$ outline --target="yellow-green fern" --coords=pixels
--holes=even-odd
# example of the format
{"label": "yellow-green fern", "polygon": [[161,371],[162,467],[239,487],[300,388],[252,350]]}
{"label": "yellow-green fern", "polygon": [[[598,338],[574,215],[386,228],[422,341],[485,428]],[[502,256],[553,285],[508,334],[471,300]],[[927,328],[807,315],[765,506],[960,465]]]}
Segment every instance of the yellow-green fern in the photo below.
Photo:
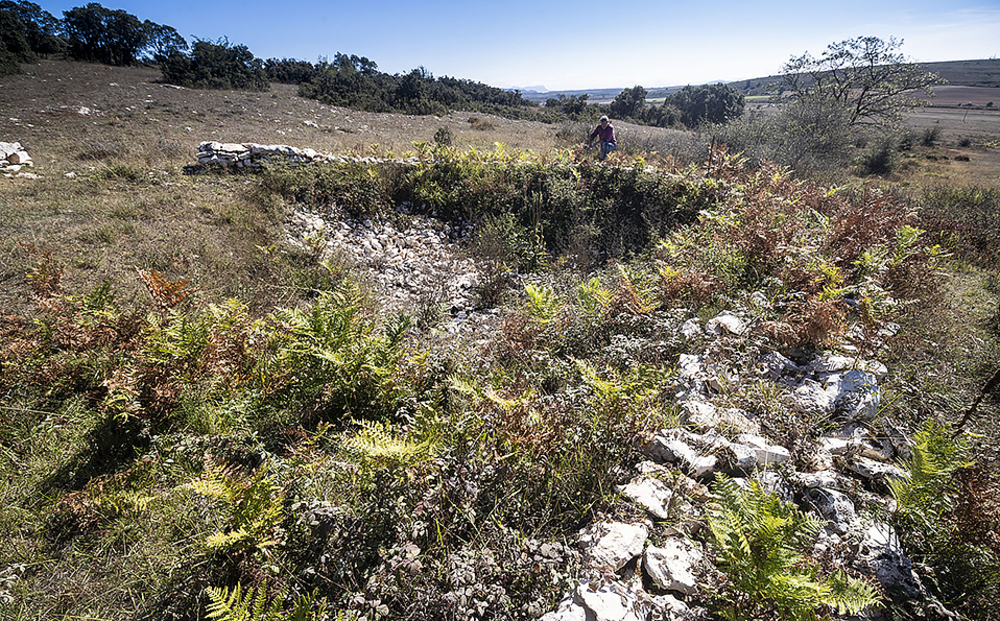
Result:
{"label": "yellow-green fern", "polygon": [[[267,597],[266,580],[259,588],[249,587],[244,591],[239,582],[233,589],[210,587],[206,590],[210,600],[207,608],[208,618],[218,621],[312,621],[326,618],[327,607],[325,599],[318,600],[314,597],[301,596],[294,601],[290,609],[284,610],[284,603],[288,594],[287,588],[271,598]],[[335,618],[340,621],[345,617],[341,613]]]}
{"label": "yellow-green fern", "polygon": [[277,527],[284,517],[283,508],[283,496],[279,487],[262,468],[250,477],[245,477],[238,468],[209,463],[202,477],[191,482],[188,486],[198,494],[221,501],[225,506],[227,511],[225,528],[208,537],[206,543],[211,549],[234,551],[257,549],[264,549],[279,543],[277,536]]}

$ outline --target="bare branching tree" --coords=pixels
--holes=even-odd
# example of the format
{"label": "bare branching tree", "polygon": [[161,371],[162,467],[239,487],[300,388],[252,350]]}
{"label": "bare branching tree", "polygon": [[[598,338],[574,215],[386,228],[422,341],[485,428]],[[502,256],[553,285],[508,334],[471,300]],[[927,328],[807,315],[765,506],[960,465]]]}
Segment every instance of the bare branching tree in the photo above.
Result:
{"label": "bare branching tree", "polygon": [[847,112],[849,125],[888,125],[898,121],[906,110],[926,105],[926,100],[918,97],[919,93],[932,96],[932,85],[944,82],[938,75],[924,71],[898,51],[903,42],[892,37],[886,40],[876,37],[858,37],[829,45],[818,59],[808,53],[791,59],[783,68],[781,89],[784,94],[803,102],[817,102],[826,105],[833,104],[843,107]]}

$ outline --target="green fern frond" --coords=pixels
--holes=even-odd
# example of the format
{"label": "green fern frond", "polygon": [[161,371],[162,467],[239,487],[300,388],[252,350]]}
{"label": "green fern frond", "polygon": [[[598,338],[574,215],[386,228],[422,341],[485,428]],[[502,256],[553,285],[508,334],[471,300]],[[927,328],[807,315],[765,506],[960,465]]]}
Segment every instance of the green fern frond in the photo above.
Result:
{"label": "green fern frond", "polygon": [[345,441],[346,446],[359,454],[362,458],[381,464],[411,465],[424,460],[433,455],[439,444],[438,438],[430,436],[416,440],[398,437],[391,425],[376,421],[362,421],[360,430]]}
{"label": "green fern frond", "polygon": [[921,430],[914,435],[914,444],[910,451],[910,459],[899,464],[906,474],[906,479],[890,481],[890,487],[901,513],[930,527],[937,522],[936,517],[950,509],[955,492],[951,476],[959,469],[971,465],[966,459],[967,447],[961,438],[953,439],[947,428],[932,421],[927,421]]}
{"label": "green fern frond", "polygon": [[189,488],[202,495],[216,499],[225,504],[227,511],[226,528],[210,536],[205,543],[212,549],[232,550],[261,549],[275,545],[278,541],[273,536],[276,528],[284,518],[283,502],[284,498],[277,484],[262,467],[249,480],[235,467],[208,464],[202,477],[188,484]]}
{"label": "green fern frond", "polygon": [[244,592],[239,582],[231,591],[225,587],[219,588],[209,587],[207,591],[210,601],[207,607],[208,617],[217,621],[273,621],[278,619],[281,603],[278,597],[268,601],[265,582],[258,588],[250,587]]}
{"label": "green fern frond", "polygon": [[[764,490],[756,481],[747,489],[742,489],[731,479],[720,475],[711,488],[716,499],[707,512],[708,526],[713,535],[712,546],[723,569],[731,581],[735,592],[741,593],[756,605],[776,612],[784,619],[812,620],[816,618],[815,610],[823,606],[831,606],[841,610],[858,611],[876,603],[879,599],[872,586],[862,581],[850,579],[841,573],[828,576],[820,575],[818,566],[803,556],[821,526],[818,518]],[[726,594],[719,611],[725,618],[740,618],[733,594]]]}
{"label": "green fern frond", "polygon": [[837,569],[829,576],[827,583],[831,590],[830,603],[840,615],[855,615],[867,608],[878,604],[880,600],[878,592],[874,585],[862,580],[848,576],[843,570]]}
{"label": "green fern frond", "polygon": [[[294,600],[291,610],[283,610],[284,603],[288,596],[288,588],[268,599],[266,580],[257,588],[250,587],[244,591],[238,582],[233,589],[210,587],[206,590],[210,600],[207,606],[208,618],[217,621],[316,621],[327,618],[327,604],[325,598],[317,600],[315,592],[312,596],[302,595]],[[337,621],[342,621],[346,618],[341,612],[336,617]]]}
{"label": "green fern frond", "polygon": [[561,307],[561,301],[552,288],[544,286],[537,286],[531,283],[525,284],[525,291],[528,297],[528,313],[531,319],[542,325],[549,323],[558,315]]}
{"label": "green fern frond", "polygon": [[613,298],[613,294],[603,286],[599,278],[593,277],[588,281],[579,284],[577,290],[577,301],[579,305],[589,313],[594,313],[601,311],[609,305]]}

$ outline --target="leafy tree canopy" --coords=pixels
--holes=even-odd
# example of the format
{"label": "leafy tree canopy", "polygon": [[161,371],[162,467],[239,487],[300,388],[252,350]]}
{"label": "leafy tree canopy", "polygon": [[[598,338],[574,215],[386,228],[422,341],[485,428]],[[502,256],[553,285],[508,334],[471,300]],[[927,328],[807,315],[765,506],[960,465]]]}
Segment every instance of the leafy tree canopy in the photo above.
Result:
{"label": "leafy tree canopy", "polygon": [[624,118],[640,118],[644,109],[647,90],[641,86],[638,85],[630,89],[625,89],[617,95],[610,105],[610,111],[615,117]]}
{"label": "leafy tree canopy", "polygon": [[682,123],[688,127],[695,127],[708,123],[722,123],[737,118],[743,114],[745,103],[744,95],[737,89],[729,85],[723,84],[712,84],[696,87],[686,86],[678,92],[667,97],[664,102],[664,106],[671,106],[680,111]]}
{"label": "leafy tree canopy", "polygon": [[123,10],[110,10],[97,3],[88,4],[65,11],[62,26],[67,40],[69,56],[78,60],[92,61],[115,66],[125,66],[137,64],[142,58],[152,58],[159,61],[172,53],[185,50],[188,44],[172,27],[156,24],[147,20],[143,22]]}
{"label": "leafy tree canopy", "polygon": [[262,60],[256,58],[245,45],[233,45],[223,38],[215,42],[204,40],[196,40],[189,55],[176,50],[160,62],[161,72],[164,80],[173,84],[195,88],[247,90],[252,91],[268,91],[270,86]]}
{"label": "leafy tree canopy", "polygon": [[[61,27],[60,21],[35,3],[24,0],[0,0],[0,13],[6,16],[3,24],[0,28],[0,41],[8,42],[10,39],[22,37],[31,53],[44,55],[62,51],[63,43],[59,36]],[[8,52],[12,48],[8,44]]]}

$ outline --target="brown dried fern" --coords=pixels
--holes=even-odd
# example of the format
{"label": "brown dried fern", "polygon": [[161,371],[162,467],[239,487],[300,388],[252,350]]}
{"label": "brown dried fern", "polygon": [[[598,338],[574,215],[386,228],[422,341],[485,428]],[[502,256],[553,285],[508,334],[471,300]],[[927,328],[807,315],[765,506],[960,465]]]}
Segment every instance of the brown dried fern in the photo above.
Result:
{"label": "brown dried fern", "polygon": [[38,259],[38,264],[26,274],[31,289],[40,298],[49,298],[57,296],[61,291],[61,279],[64,269],[61,265],[58,265],[53,257],[53,250],[45,248],[39,248],[32,244],[18,243],[19,247],[26,251],[29,255]]}
{"label": "brown dried fern", "polygon": [[164,311],[168,311],[174,309],[191,295],[200,289],[189,287],[191,281],[187,280],[171,281],[156,270],[145,271],[137,268],[137,272],[155,304]]}

